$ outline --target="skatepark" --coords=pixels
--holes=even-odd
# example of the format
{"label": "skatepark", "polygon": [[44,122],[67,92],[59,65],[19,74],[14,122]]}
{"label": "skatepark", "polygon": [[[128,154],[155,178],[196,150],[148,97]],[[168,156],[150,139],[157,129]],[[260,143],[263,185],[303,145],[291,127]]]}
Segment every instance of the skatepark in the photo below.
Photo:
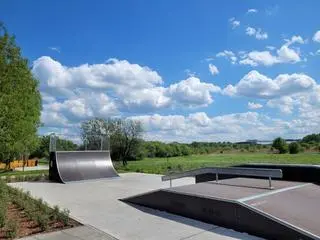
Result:
{"label": "skatepark", "polygon": [[113,167],[109,151],[104,150],[96,151],[57,151],[51,146],[49,173],[51,181],[45,182],[26,182],[12,183],[11,185],[31,192],[32,196],[42,198],[52,206],[56,205],[69,209],[72,217],[86,226],[92,227],[107,234],[112,239],[258,239],[262,238],[271,239],[319,239],[320,233],[318,227],[317,217],[320,213],[318,200],[320,196],[320,186],[301,176],[316,177],[319,173],[319,167],[288,165],[271,166],[257,165],[240,166],[225,168],[203,168],[172,174],[165,176],[153,174],[129,173],[118,174]]}

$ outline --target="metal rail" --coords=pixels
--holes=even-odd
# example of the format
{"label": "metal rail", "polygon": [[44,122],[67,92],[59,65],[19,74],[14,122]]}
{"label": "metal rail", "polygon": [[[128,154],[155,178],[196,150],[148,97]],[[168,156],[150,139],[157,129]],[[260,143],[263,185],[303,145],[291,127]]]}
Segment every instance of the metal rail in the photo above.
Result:
{"label": "metal rail", "polygon": [[250,168],[238,168],[240,167],[235,168],[231,167],[227,168],[211,167],[206,167],[208,168],[203,168],[186,171],[181,173],[177,173],[171,174],[164,176],[162,176],[162,181],[170,181],[170,187],[172,187],[172,180],[187,177],[192,177],[203,174],[215,174],[216,178],[216,182],[218,183],[219,179],[219,174],[222,175],[236,175],[240,176],[261,177],[267,177],[269,182],[269,188],[272,189],[272,181],[271,183],[272,178],[282,178],[282,170],[280,169],[272,169]]}

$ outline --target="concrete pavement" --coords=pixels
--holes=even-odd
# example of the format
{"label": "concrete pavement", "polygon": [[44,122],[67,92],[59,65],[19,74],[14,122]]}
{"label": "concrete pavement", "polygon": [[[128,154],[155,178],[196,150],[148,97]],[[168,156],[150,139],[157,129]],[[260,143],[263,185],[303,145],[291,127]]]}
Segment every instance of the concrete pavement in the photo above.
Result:
{"label": "concrete pavement", "polygon": [[43,170],[49,170],[49,165],[37,165],[39,166],[27,167],[19,167],[15,168],[15,171],[28,171]]}
{"label": "concrete pavement", "polygon": [[[258,239],[245,233],[241,233],[213,225],[171,214],[147,208],[129,205],[118,200],[120,199],[160,188],[168,188],[170,183],[161,181],[161,175],[134,173],[121,174],[121,178],[63,184],[47,182],[30,182],[12,183],[9,185],[22,188],[27,191],[30,191],[33,196],[42,198],[51,205],[59,205],[60,207],[69,209],[73,218],[86,225],[92,226],[118,239],[124,240],[157,239],[177,240],[178,239]],[[194,178],[186,178],[173,181],[173,186],[179,186],[194,183]]]}
{"label": "concrete pavement", "polygon": [[117,239],[90,226],[80,226],[73,228],[67,229],[60,231],[42,234],[39,234],[23,238],[20,238],[20,240],[117,240]]}

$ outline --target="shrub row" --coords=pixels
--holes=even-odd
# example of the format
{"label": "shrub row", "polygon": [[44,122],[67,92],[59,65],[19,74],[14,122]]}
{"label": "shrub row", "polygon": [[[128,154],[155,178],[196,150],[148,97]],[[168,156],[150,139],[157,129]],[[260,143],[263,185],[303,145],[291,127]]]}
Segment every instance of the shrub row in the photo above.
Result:
{"label": "shrub row", "polygon": [[61,222],[65,226],[69,225],[69,210],[60,210],[58,206],[53,207],[55,208],[50,208],[47,203],[41,199],[36,199],[32,198],[30,192],[23,192],[22,190],[14,188],[7,186],[5,182],[0,180],[0,227],[6,231],[6,237],[11,239],[16,237],[18,233],[19,228],[19,224],[18,220],[10,219],[7,218],[7,210],[10,203],[12,203],[22,211],[24,212],[27,218],[37,223],[41,230],[42,231],[46,231],[49,227],[51,222]]}
{"label": "shrub row", "polygon": [[58,221],[62,223],[66,226],[69,224],[69,211],[65,209],[61,211],[57,205],[53,209],[49,207],[47,203],[42,200],[41,198],[37,199],[32,198],[29,192],[24,193],[23,191],[14,188],[10,188],[10,192],[12,196],[13,203],[15,204],[22,210],[26,213],[27,217],[37,223],[41,229],[43,231],[47,230],[49,226],[49,221]]}
{"label": "shrub row", "polygon": [[18,232],[18,223],[16,220],[8,219],[7,216],[7,211],[10,200],[9,191],[9,187],[2,181],[0,181],[0,228],[4,228],[6,233],[6,237],[10,239],[12,239],[16,237]]}
{"label": "shrub row", "polygon": [[1,180],[2,180],[8,183],[13,182],[31,181],[41,181],[48,180],[49,178],[49,174],[31,174],[27,175],[15,175],[1,176]]}

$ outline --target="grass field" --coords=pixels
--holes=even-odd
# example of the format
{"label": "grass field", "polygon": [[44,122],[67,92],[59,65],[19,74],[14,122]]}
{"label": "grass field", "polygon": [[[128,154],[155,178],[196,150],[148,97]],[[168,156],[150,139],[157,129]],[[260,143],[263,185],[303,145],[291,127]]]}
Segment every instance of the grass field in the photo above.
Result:
{"label": "grass field", "polygon": [[30,175],[39,175],[48,173],[48,170],[38,170],[28,171],[26,167],[25,171],[12,171],[4,170],[0,170],[0,177],[3,176],[13,176]]}
{"label": "grass field", "polygon": [[[223,153],[225,154],[195,155],[182,157],[162,158],[148,158],[138,161],[129,161],[127,166],[123,167],[121,163],[115,162],[116,169],[120,172],[139,172],[161,174],[165,174],[169,171],[182,171],[201,167],[214,166],[229,166],[246,163],[280,163],[303,164],[320,164],[320,153],[311,153],[289,154],[252,153]],[[48,170],[27,171],[27,168],[26,171],[0,171],[0,176],[40,175],[48,173]],[[42,164],[45,164],[46,163],[43,159]]]}
{"label": "grass field", "polygon": [[171,168],[171,171],[182,171],[201,167],[214,166],[229,166],[238,164],[249,163],[270,163],[313,164],[320,164],[320,154],[318,153],[285,154],[256,153],[233,153],[231,154],[222,154],[200,155],[195,155],[183,157],[163,158],[148,158],[143,160],[137,161],[132,161],[128,162],[128,165],[124,167],[119,163],[116,164],[116,167],[119,172],[139,172],[161,174],[166,174]]}

